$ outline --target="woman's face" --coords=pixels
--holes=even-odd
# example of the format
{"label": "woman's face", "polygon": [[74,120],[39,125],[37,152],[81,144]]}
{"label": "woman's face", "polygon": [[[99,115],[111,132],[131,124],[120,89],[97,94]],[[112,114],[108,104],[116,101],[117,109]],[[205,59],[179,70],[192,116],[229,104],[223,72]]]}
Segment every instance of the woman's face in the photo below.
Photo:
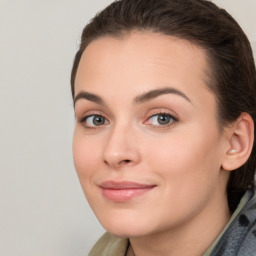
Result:
{"label": "woman's face", "polygon": [[74,133],[73,147],[74,163],[85,195],[92,209],[104,227],[110,232],[118,236],[137,237],[171,230],[197,222],[216,213],[216,207],[220,207],[226,199],[225,190],[228,174],[221,169],[222,160],[226,150],[227,142],[224,132],[220,132],[217,119],[215,96],[209,90],[206,84],[209,79],[207,75],[208,68],[205,53],[188,41],[150,32],[139,33],[134,32],[121,38],[103,37],[92,42],[86,49],[82,56],[78,69],[75,84],[75,105],[76,125]]}

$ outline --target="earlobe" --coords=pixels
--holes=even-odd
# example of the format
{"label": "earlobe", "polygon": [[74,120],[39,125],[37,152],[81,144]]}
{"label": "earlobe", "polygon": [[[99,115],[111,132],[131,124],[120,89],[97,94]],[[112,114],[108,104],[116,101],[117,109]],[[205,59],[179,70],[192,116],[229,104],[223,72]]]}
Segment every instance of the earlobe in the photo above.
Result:
{"label": "earlobe", "polygon": [[242,113],[238,119],[231,125],[233,126],[228,127],[228,147],[225,154],[224,158],[222,162],[222,168],[227,171],[231,171],[236,169],[242,166],[248,159],[251,153],[253,145],[254,137],[254,123],[251,116],[247,113]]}

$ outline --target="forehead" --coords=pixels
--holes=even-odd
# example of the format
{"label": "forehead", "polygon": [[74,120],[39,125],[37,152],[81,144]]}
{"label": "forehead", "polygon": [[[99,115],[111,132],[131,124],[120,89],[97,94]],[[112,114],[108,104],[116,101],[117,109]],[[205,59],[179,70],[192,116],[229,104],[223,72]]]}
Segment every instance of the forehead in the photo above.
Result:
{"label": "forehead", "polygon": [[[100,85],[105,87],[110,82],[112,90],[118,89],[117,91],[125,87],[125,81],[130,81],[129,90],[132,84],[139,87],[143,90],[143,84],[152,85],[159,84],[159,86],[165,86],[165,84],[171,82],[174,86],[178,86],[186,84],[192,88],[192,80],[204,88],[208,89],[207,82],[209,82],[207,57],[204,50],[186,40],[180,39],[174,37],[152,32],[132,32],[119,37],[106,36],[95,40],[88,45],[83,54],[79,64],[75,84],[75,94],[86,86],[89,89],[96,90]],[[116,88],[114,84],[119,84]]]}

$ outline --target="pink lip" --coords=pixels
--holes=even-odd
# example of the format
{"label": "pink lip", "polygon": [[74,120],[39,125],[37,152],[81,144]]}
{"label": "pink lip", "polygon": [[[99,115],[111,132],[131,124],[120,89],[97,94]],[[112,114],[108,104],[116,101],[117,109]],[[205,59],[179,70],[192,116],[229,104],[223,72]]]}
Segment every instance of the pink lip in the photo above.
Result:
{"label": "pink lip", "polygon": [[142,184],[134,182],[126,181],[119,182],[111,181],[104,181],[106,182],[102,182],[99,186],[102,190],[102,192],[103,196],[112,201],[117,202],[124,202],[130,200],[135,197],[139,196],[153,189],[156,185]]}

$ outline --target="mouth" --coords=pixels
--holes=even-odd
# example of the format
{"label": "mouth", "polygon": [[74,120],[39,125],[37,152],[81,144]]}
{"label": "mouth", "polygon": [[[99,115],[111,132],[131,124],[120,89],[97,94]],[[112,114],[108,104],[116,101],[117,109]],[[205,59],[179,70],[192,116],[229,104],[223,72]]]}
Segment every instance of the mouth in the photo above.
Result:
{"label": "mouth", "polygon": [[102,191],[102,195],[109,200],[113,201],[114,202],[125,202],[142,195],[150,191],[154,188],[156,187],[156,185],[148,184],[143,184],[134,182],[126,181],[119,182],[113,181],[104,181],[106,182],[102,182],[99,186],[100,187]]}

